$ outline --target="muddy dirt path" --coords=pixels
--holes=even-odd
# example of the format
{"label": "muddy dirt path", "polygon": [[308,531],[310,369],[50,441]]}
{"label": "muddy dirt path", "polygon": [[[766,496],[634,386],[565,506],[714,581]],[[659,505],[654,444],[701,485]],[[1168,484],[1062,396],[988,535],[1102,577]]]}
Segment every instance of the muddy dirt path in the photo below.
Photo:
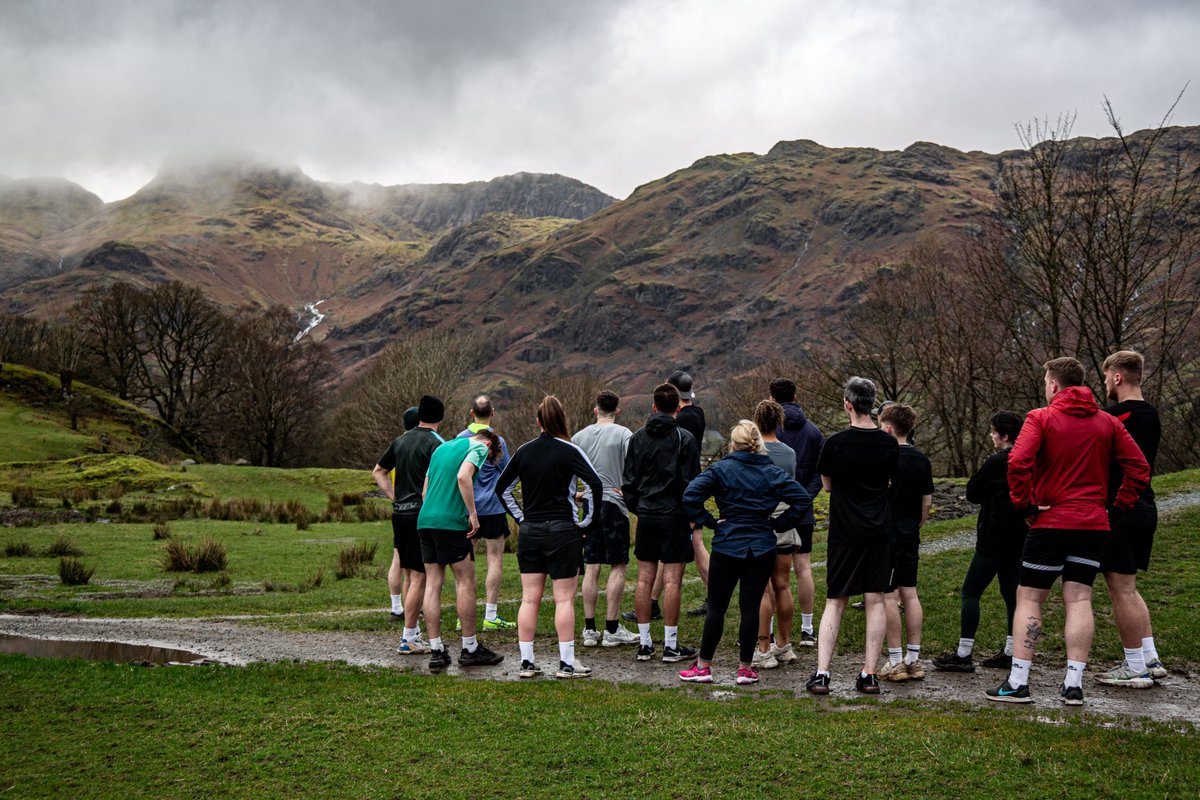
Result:
{"label": "muddy dirt path", "polygon": [[[340,661],[355,665],[394,668],[405,672],[428,673],[426,657],[397,655],[398,634],[355,632],[291,632],[229,619],[92,619],[0,614],[0,633],[50,639],[115,641],[191,651],[228,665],[284,661]],[[1150,690],[1120,690],[1097,685],[1090,675],[1085,679],[1086,706],[1070,712],[1084,715],[1123,716],[1180,724],[1180,729],[1200,724],[1200,679],[1179,669]],[[1005,678],[1004,671],[979,669],[975,674],[941,673],[929,667],[926,680],[884,685],[883,700],[956,701],[979,706],[987,704],[982,692]],[[681,685],[675,672],[685,665],[635,661],[633,648],[577,648],[578,659],[594,669],[594,680],[668,687]],[[465,669],[453,665],[446,673],[491,680],[517,680],[518,658],[515,633],[485,633],[486,644],[507,656],[497,667]],[[816,652],[801,649],[797,662],[761,673],[762,681],[754,690],[783,691],[805,696],[804,685],[815,666]],[[1061,709],[1057,694],[1062,675],[1059,665],[1034,668],[1032,682],[1035,712]],[[747,689],[733,686],[733,654],[724,646],[718,655],[717,682],[705,690],[716,700]],[[850,654],[834,659],[834,698],[856,697],[852,679],[860,661]],[[539,639],[537,653],[546,666],[552,663],[554,643]],[[448,644],[459,645],[456,636]]]}

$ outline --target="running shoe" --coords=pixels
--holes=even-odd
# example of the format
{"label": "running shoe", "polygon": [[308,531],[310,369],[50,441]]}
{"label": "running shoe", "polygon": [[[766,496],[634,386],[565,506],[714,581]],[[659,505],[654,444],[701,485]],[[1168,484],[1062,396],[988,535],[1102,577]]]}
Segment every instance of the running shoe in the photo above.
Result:
{"label": "running shoe", "polygon": [[982,661],[981,665],[986,668],[999,669],[1011,669],[1012,663],[1012,655],[1006,653],[1002,650]]}
{"label": "running shoe", "polygon": [[815,647],[817,643],[817,639],[814,632],[807,632],[802,630],[797,644],[806,647]]}
{"label": "running shoe", "polygon": [[415,655],[426,654],[430,652],[430,646],[418,635],[411,639],[403,639],[397,648],[397,652],[403,655]]}
{"label": "running shoe", "polygon": [[1132,671],[1126,663],[1121,663],[1111,669],[1096,676],[1096,681],[1104,685],[1140,689],[1148,689],[1154,686],[1154,679],[1148,670],[1140,674]]}
{"label": "running shoe", "polygon": [[655,656],[655,649],[653,644],[649,645],[639,645],[636,657],[636,661],[649,661]]}
{"label": "running shoe", "polygon": [[[652,601],[651,621],[662,620],[662,614],[660,606],[657,601]],[[636,612],[632,610],[621,613],[621,619],[628,622],[638,622]]]}
{"label": "running shoe", "polygon": [[[697,655],[697,650],[677,643],[676,647],[664,647],[663,655],[661,661],[669,663],[683,661],[689,659],[694,659]],[[639,659],[641,652],[639,649]]]}
{"label": "running shoe", "polygon": [[757,671],[753,668],[739,668],[735,680],[737,685],[747,685],[754,684],[759,682],[759,675]]}
{"label": "running shoe", "polygon": [[464,647],[458,659],[458,664],[465,667],[474,666],[491,666],[503,662],[504,656],[491,650],[482,644],[478,644],[474,652],[468,652]]}
{"label": "running shoe", "polygon": [[756,670],[761,669],[771,669],[778,668],[780,664],[773,651],[769,650],[765,652],[761,651],[755,648],[752,659],[752,665]]}
{"label": "running shoe", "polygon": [[632,632],[622,626],[618,625],[615,632],[604,631],[601,640],[601,645],[605,647],[614,647],[622,645],[640,644],[640,639],[639,635]]}
{"label": "running shoe", "polygon": [[431,651],[429,666],[429,670],[436,671],[444,669],[451,664],[451,660],[445,647]]}
{"label": "running shoe", "polygon": [[774,658],[781,664],[794,662],[799,657],[794,653],[793,645],[790,643],[781,647],[774,648],[773,652]]}
{"label": "running shoe", "polygon": [[527,660],[523,660],[518,675],[521,678],[532,678],[543,674],[543,670],[538,665],[531,661]]}
{"label": "running shoe", "polygon": [[686,612],[686,615],[692,617],[703,617],[707,615],[707,598],[702,604],[695,608],[691,609]]}
{"label": "running shoe", "polygon": [[855,685],[856,690],[865,694],[880,694],[880,685],[875,674],[862,675],[860,671],[860,674],[856,680]]}
{"label": "running shoe", "polygon": [[556,678],[562,679],[583,678],[587,678],[591,676],[592,670],[578,662],[570,665],[560,661],[559,667],[556,673]]}
{"label": "running shoe", "polygon": [[601,641],[601,633],[594,629],[584,629],[582,636],[582,644],[586,647],[595,647],[600,645]]}
{"label": "running shoe", "polygon": [[934,666],[937,670],[954,672],[971,673],[975,672],[976,668],[971,656],[959,656],[957,652],[953,651],[941,655],[934,658],[932,662]]}
{"label": "running shoe", "polygon": [[865,607],[865,601],[856,601],[850,605],[851,608],[859,610],[863,610]]}
{"label": "running shoe", "polygon": [[391,622],[402,622],[405,618],[405,614],[403,610],[399,612],[394,611],[390,612],[390,618]]}
{"label": "running shoe", "polygon": [[687,669],[679,672],[679,676],[682,681],[700,683],[713,683],[712,671],[710,666],[701,667],[697,660]]}
{"label": "running shoe", "polygon": [[1146,663],[1147,670],[1151,675],[1156,680],[1168,677],[1168,671],[1158,658]]}
{"label": "running shoe", "polygon": [[482,624],[482,629],[486,631],[507,630],[515,629],[517,626],[515,622],[509,621],[498,616],[492,620],[485,619]]}
{"label": "running shoe", "polygon": [[1064,684],[1061,689],[1061,700],[1064,705],[1071,706],[1082,706],[1084,702],[1083,692],[1081,687],[1068,687]]}
{"label": "running shoe", "polygon": [[822,695],[826,695],[830,693],[830,676],[827,674],[814,673],[808,680],[806,684],[806,690],[813,694]]}
{"label": "running shoe", "polygon": [[906,667],[903,662],[893,664],[889,659],[878,672],[878,680],[894,682],[901,682],[909,680],[909,675]]}
{"label": "running shoe", "polygon": [[923,663],[919,659],[906,665],[909,680],[923,680],[925,676],[925,671]]}
{"label": "running shoe", "polygon": [[1026,684],[1018,687],[1012,687],[1006,679],[1001,685],[994,689],[986,690],[986,697],[991,701],[1020,704],[1029,704],[1033,702]]}

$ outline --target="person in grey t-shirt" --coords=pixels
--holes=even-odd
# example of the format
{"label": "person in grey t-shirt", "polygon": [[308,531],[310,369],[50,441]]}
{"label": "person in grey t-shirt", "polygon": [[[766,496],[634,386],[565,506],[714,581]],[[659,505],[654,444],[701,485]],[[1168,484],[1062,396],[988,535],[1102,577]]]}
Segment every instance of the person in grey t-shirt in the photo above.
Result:
{"label": "person in grey t-shirt", "polygon": [[[615,422],[620,412],[618,394],[605,390],[598,394],[594,411],[597,422],[574,434],[572,440],[586,455],[598,473],[603,487],[602,500],[596,516],[598,523],[584,541],[584,577],[582,589],[585,615],[583,645],[590,647],[600,645],[608,647],[639,643],[639,637],[619,624],[620,602],[624,592],[630,547],[630,528],[627,509],[621,494],[621,484],[626,454],[632,434],[629,429]],[[611,566],[606,588],[606,624],[603,633],[596,628],[596,610],[600,567],[605,564]]]}

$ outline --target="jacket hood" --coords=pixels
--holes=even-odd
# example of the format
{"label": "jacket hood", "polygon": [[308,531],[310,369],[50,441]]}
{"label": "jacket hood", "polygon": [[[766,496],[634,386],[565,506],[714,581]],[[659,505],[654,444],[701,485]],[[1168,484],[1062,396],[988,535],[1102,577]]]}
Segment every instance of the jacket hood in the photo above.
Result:
{"label": "jacket hood", "polygon": [[674,416],[659,412],[655,412],[648,419],[645,425],[645,428],[648,434],[654,437],[662,437],[672,433],[678,426],[677,422]]}
{"label": "jacket hood", "polygon": [[1090,388],[1083,386],[1073,386],[1062,390],[1053,398],[1050,407],[1072,416],[1079,417],[1089,417],[1099,412],[1099,407]]}
{"label": "jacket hood", "polygon": [[803,428],[807,422],[806,414],[801,406],[793,402],[782,404],[784,412],[784,420],[783,427],[787,430],[798,430]]}
{"label": "jacket hood", "polygon": [[769,465],[773,463],[767,454],[755,452],[734,450],[727,454],[725,458],[730,460],[742,462],[751,465],[758,465],[760,466]]}

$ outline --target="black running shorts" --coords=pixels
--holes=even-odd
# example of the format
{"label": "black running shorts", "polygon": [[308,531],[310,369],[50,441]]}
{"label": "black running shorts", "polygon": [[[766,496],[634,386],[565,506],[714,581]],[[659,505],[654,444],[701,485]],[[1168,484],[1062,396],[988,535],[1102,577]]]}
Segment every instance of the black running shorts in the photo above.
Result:
{"label": "black running shorts", "polygon": [[467,538],[468,530],[419,529],[423,561],[428,564],[451,565],[468,558],[474,559],[473,540]]}
{"label": "black running shorts", "polygon": [[828,547],[827,566],[827,597],[845,597],[867,593],[883,593],[887,590],[890,573],[890,549],[887,542],[852,544],[830,543]]}
{"label": "black running shorts", "polygon": [[510,531],[507,520],[507,514],[501,513],[500,514],[482,515],[478,517],[480,528],[476,537],[483,539],[502,539],[510,536]]}
{"label": "black running shorts", "polygon": [[1100,572],[1133,575],[1139,570],[1148,570],[1154,535],[1157,525],[1157,511],[1154,505],[1138,506],[1126,512],[1111,512],[1110,517],[1111,531],[1101,561]]}
{"label": "black running shorts", "polygon": [[1022,556],[1022,566],[1019,582],[1021,586],[1049,590],[1060,576],[1064,582],[1068,581],[1091,586],[1099,569],[1109,532],[1098,530],[1079,530],[1035,528],[1027,536]]}
{"label": "black running shorts", "polygon": [[401,567],[423,573],[425,571],[421,548],[421,544],[417,529],[418,512],[408,513],[393,513],[392,520],[394,549],[399,553]]}
{"label": "black running shorts", "polygon": [[891,567],[888,588],[889,593],[900,587],[916,587],[919,557],[919,540],[904,539],[890,543],[890,561]]}
{"label": "black running shorts", "polygon": [[676,516],[663,517],[639,516],[637,520],[635,551],[636,560],[644,562],[688,563],[694,560],[691,525],[685,515],[680,514]]}
{"label": "black running shorts", "polygon": [[628,518],[615,503],[602,501],[598,523],[583,543],[583,559],[585,564],[596,564],[619,565],[628,563],[630,544],[630,526]]}
{"label": "black running shorts", "polygon": [[519,571],[523,574],[546,574],[554,580],[578,577],[582,556],[582,532],[576,524],[570,521],[536,522],[521,522],[517,550]]}

